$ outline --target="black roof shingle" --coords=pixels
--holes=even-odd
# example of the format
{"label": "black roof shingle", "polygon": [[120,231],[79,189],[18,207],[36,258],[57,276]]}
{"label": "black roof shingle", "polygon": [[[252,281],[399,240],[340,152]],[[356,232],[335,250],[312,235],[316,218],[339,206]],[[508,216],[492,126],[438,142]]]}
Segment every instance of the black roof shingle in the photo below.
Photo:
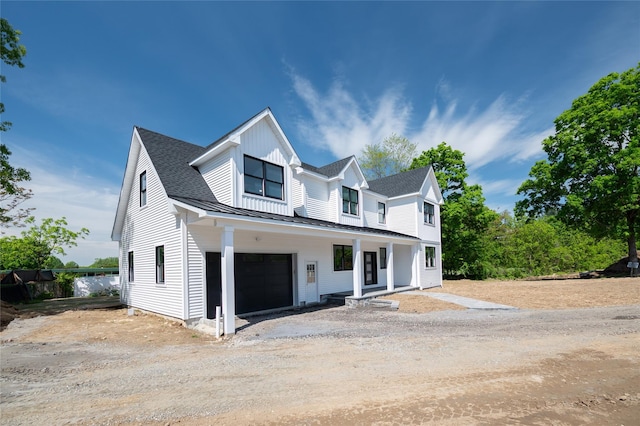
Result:
{"label": "black roof shingle", "polygon": [[385,177],[374,180],[368,181],[369,189],[370,190],[386,196],[391,197],[419,192],[427,176],[430,167],[423,167],[421,168],[402,172],[398,174]]}

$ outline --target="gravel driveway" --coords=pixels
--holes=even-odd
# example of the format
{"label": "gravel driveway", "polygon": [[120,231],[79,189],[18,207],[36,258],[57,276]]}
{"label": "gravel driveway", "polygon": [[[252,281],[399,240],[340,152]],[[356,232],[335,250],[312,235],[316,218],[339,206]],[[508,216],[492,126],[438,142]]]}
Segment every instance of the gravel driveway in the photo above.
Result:
{"label": "gravel driveway", "polygon": [[292,315],[253,318],[232,340],[219,341],[180,327],[159,332],[152,325],[164,320],[149,315],[127,317],[126,310],[78,312],[14,321],[2,334],[1,403],[3,425],[62,424],[432,424],[634,424],[640,416],[640,305],[565,310],[453,311],[411,314],[374,308],[360,309],[337,307],[300,311]]}

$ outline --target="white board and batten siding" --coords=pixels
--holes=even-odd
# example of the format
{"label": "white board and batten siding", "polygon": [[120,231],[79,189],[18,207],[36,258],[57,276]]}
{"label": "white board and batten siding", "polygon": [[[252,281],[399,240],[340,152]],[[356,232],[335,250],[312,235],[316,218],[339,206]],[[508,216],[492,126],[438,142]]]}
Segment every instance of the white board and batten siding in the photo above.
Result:
{"label": "white board and batten siding", "polygon": [[[123,272],[124,276],[122,294],[123,301],[131,306],[178,318],[183,317],[182,294],[181,249],[179,220],[168,211],[166,195],[144,149],[140,153],[136,168],[135,177],[127,204],[127,208],[121,240]],[[165,283],[156,283],[156,264],[155,253],[156,247],[164,245],[165,253]],[[140,174],[146,170],[147,188],[147,204],[140,208]],[[128,254],[132,250],[134,254],[134,282],[128,282]]]}
{"label": "white board and batten siding", "polygon": [[[247,209],[285,215],[293,215],[292,190],[292,171],[280,140],[264,118],[241,134],[241,143],[235,150],[235,157],[238,185],[241,189],[242,195],[240,207]],[[283,167],[284,187],[284,201],[250,194],[244,192],[244,154]]]}

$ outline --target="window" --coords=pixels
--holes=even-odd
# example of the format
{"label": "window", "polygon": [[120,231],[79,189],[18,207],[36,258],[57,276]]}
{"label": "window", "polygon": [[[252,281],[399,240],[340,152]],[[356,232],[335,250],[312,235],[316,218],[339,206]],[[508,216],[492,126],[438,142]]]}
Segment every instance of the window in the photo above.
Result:
{"label": "window", "polygon": [[387,267],[387,253],[386,248],[380,248],[379,254],[380,258],[380,269],[386,269]]}
{"label": "window", "polygon": [[128,281],[133,283],[134,279],[134,253],[135,252],[132,251],[128,252]]}
{"label": "window", "polygon": [[342,188],[343,209],[343,213],[351,214],[354,215],[358,215],[358,191],[344,186]]}
{"label": "window", "polygon": [[340,245],[333,245],[334,257],[334,271],[353,270],[353,253],[352,246]]}
{"label": "window", "polygon": [[436,266],[436,251],[435,247],[426,246],[425,249],[425,267],[428,268],[435,268]]}
{"label": "window", "polygon": [[284,192],[283,187],[284,178],[283,171],[283,167],[260,160],[249,156],[244,156],[244,178],[245,192],[253,194],[282,200]]}
{"label": "window", "polygon": [[382,224],[386,223],[386,206],[384,203],[378,202],[378,221],[381,225]]}
{"label": "window", "polygon": [[434,205],[430,203],[426,202],[424,202],[424,223],[427,224],[434,225],[435,223],[434,209]]}
{"label": "window", "polygon": [[146,205],[147,201],[147,178],[146,171],[145,171],[140,174],[140,205],[141,207]]}
{"label": "window", "polygon": [[164,246],[157,246],[155,254],[156,262],[156,283],[165,283],[164,258]]}

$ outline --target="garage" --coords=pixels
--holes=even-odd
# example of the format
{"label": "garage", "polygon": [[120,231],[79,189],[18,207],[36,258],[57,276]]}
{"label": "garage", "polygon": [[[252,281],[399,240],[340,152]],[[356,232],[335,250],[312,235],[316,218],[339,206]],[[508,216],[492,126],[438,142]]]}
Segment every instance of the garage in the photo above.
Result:
{"label": "garage", "polygon": [[[277,254],[235,253],[234,262],[235,288],[235,311],[237,315],[293,306],[293,287],[292,254]],[[221,277],[221,254],[217,252],[206,252],[207,318],[211,319],[215,318],[215,307],[221,305],[222,296]]]}

